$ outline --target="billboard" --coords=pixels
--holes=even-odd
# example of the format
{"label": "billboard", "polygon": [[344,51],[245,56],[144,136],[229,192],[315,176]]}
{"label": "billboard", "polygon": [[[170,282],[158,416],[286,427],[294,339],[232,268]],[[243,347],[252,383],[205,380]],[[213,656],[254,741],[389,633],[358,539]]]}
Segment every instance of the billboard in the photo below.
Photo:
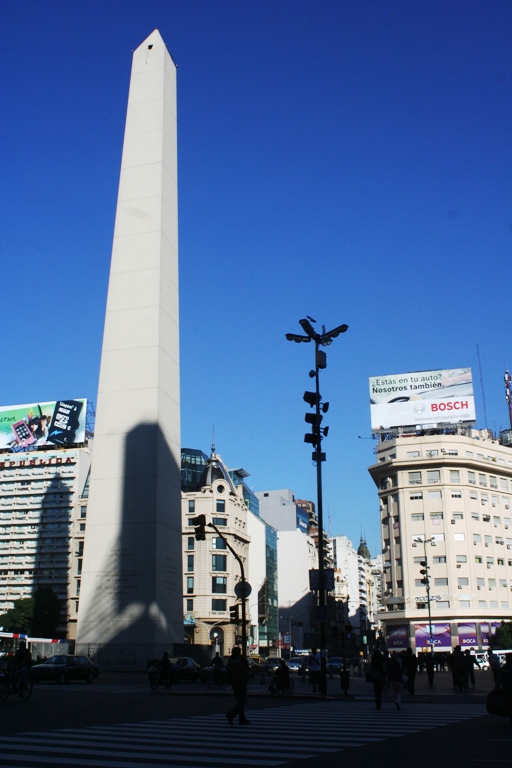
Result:
{"label": "billboard", "polygon": [[372,431],[379,431],[399,427],[410,427],[423,428],[467,422],[472,422],[476,420],[471,368],[458,368],[454,369],[424,371],[373,377],[369,378],[371,421]]}
{"label": "billboard", "polygon": [[87,399],[74,399],[30,404],[0,407],[0,450],[9,450],[15,453],[33,451],[42,446],[61,446],[84,442],[87,405]]}
{"label": "billboard", "polygon": [[[451,643],[450,622],[445,622],[441,623],[437,622],[432,622],[432,638],[434,649],[451,649]],[[414,627],[415,632],[416,650],[424,649],[430,647],[430,628],[429,624],[415,624]]]}

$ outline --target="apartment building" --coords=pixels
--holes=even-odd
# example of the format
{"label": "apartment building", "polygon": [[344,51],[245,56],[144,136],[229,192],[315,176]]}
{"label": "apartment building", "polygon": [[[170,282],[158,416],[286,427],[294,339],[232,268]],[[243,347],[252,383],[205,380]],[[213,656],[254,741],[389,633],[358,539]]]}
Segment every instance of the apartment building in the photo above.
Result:
{"label": "apartment building", "polygon": [[74,640],[80,593],[81,568],[84,549],[87,508],[87,482],[91,460],[90,446],[87,442],[83,447],[47,447],[25,453],[0,452],[0,614],[11,608],[17,600],[30,597],[39,586],[51,587],[60,600],[63,608],[62,633]]}
{"label": "apartment building", "polygon": [[512,620],[512,448],[508,439],[497,440],[488,430],[461,427],[445,432],[382,435],[376,451],[376,462],[368,469],[378,489],[383,556],[383,608],[379,614],[390,648],[412,647],[420,651],[429,646],[431,637],[435,650],[450,651],[453,646],[486,647],[489,637],[502,620]]}

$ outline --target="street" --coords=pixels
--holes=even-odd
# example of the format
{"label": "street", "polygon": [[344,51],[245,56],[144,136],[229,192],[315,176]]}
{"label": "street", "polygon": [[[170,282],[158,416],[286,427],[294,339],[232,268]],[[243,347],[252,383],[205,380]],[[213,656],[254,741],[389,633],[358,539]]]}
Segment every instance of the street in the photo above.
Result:
{"label": "street", "polygon": [[102,677],[92,685],[78,683],[61,686],[49,683],[36,686],[31,699],[25,703],[15,695],[0,705],[0,766],[35,767],[53,765],[82,766],[93,768],[116,768],[165,766],[195,768],[222,766],[284,766],[310,768],[337,765],[365,766],[374,761],[380,766],[431,766],[451,768],[462,763],[482,767],[512,766],[512,730],[507,719],[488,716],[485,710],[485,692],[490,686],[490,674],[477,673],[476,689],[454,694],[449,673],[438,675],[433,689],[427,688],[425,675],[418,676],[416,697],[405,696],[401,711],[397,711],[388,692],[384,694],[382,711],[376,711],[370,686],[357,677],[351,679],[351,695],[344,699],[337,679],[329,680],[329,698],[313,695],[308,684],[295,677],[296,693],[288,697],[272,697],[258,680],[251,684],[247,710],[250,726],[228,725],[224,714],[233,701],[230,691],[212,692],[199,683],[177,684],[169,691],[151,692],[144,675]]}

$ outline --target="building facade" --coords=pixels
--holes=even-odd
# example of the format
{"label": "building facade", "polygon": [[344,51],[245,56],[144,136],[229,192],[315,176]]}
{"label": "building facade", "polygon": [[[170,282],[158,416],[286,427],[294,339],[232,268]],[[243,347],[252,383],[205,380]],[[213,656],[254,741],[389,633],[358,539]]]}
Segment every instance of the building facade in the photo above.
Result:
{"label": "building facade", "polygon": [[60,635],[74,640],[76,633],[76,622],[79,606],[87,513],[88,480],[91,461],[90,445],[88,441],[81,447],[47,447],[25,453],[0,452],[0,614],[12,608],[16,601],[33,596],[38,587],[50,587],[61,601],[62,615]]}
{"label": "building facade", "polygon": [[431,639],[435,651],[449,651],[456,645],[481,648],[487,646],[489,636],[502,620],[512,620],[512,448],[495,439],[489,431],[469,428],[452,429],[450,433],[415,433],[382,439],[377,448],[376,462],[368,469],[378,489],[383,553],[383,611],[379,613],[390,648],[413,647],[419,652],[430,646]]}

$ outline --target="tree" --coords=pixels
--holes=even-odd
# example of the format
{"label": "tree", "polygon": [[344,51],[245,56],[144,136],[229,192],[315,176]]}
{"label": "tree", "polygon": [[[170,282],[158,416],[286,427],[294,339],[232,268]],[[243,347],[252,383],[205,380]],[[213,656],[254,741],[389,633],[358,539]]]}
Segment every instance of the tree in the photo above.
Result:
{"label": "tree", "polygon": [[506,622],[502,621],[500,627],[496,630],[495,639],[493,645],[495,648],[508,649],[512,649],[512,622]]}
{"label": "tree", "polygon": [[61,602],[51,587],[47,586],[39,586],[34,595],[33,600],[34,604],[33,608],[32,635],[36,637],[51,638],[57,636],[57,628],[60,622],[62,609]]}
{"label": "tree", "polygon": [[28,634],[31,632],[34,607],[34,602],[33,598],[26,598],[15,601],[13,607],[0,616],[0,627],[3,627],[3,631],[7,632]]}

